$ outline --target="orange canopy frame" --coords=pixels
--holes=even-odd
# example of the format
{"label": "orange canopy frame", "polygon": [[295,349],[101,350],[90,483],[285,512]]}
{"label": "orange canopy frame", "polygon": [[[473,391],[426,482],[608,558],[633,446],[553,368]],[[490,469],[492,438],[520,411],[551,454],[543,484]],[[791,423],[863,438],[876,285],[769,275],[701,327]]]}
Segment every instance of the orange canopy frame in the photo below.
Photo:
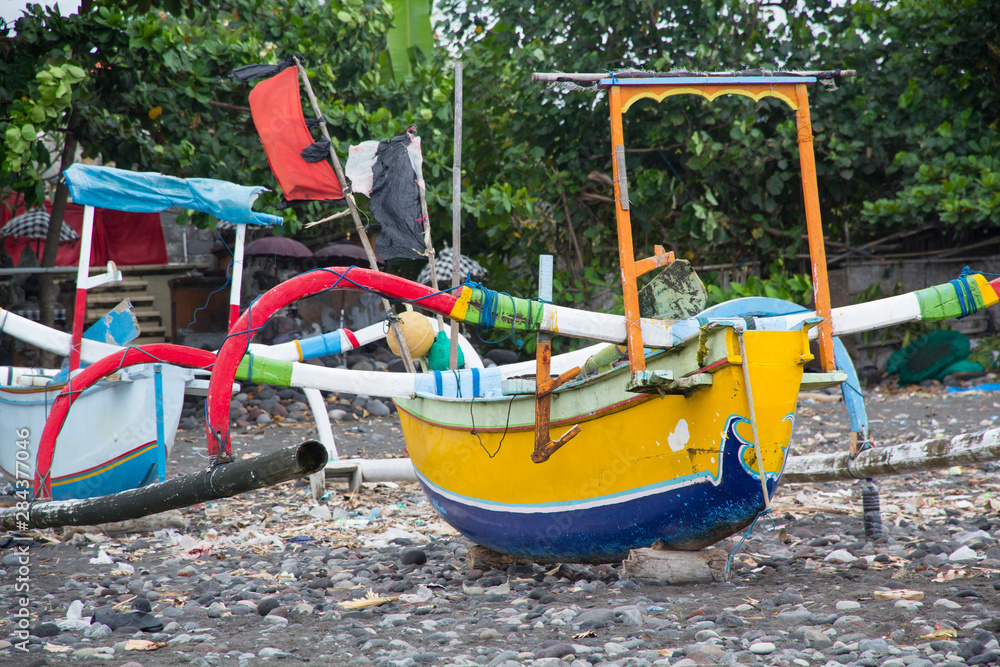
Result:
{"label": "orange canopy frame", "polygon": [[[827,73],[720,74],[666,76],[653,74],[623,78],[605,75],[598,84],[609,91],[615,204],[630,366],[634,377],[645,368],[638,301],[637,276],[670,260],[657,245],[654,257],[636,261],[634,253],[625,171],[625,156],[622,117],[634,103],[644,98],[659,102],[670,96],[686,94],[699,95],[711,101],[722,95],[742,95],[758,101],[765,97],[778,98],[795,112],[800,156],[800,169],[804,200],[816,314],[823,319],[818,326],[820,363],[825,372],[835,369],[830,312],[830,302],[825,251],[820,213],[807,87]],[[846,76],[854,73],[838,71],[837,76]]]}

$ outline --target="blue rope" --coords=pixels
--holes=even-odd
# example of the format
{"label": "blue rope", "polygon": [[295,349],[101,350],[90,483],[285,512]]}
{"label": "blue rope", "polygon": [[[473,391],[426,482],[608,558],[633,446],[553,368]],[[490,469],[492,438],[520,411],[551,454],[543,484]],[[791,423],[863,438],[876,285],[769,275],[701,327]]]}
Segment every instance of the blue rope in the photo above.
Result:
{"label": "blue rope", "polygon": [[[508,297],[511,301],[512,309],[516,307],[516,302],[513,296],[505,292],[498,292],[491,290],[480,283],[473,281],[470,273],[463,284],[471,289],[480,290],[483,294],[483,301],[481,307],[481,316],[480,321],[477,325],[477,336],[481,342],[492,345],[496,345],[510,338],[514,339],[515,346],[519,351],[523,346],[523,340],[518,338],[513,327],[507,335],[495,340],[483,340],[480,330],[494,330],[499,314],[500,297]],[[529,303],[528,321],[532,320],[532,309],[531,302],[539,299],[531,299]]]}
{"label": "blue rope", "polygon": [[226,272],[226,280],[221,287],[211,292],[207,297],[203,305],[195,309],[191,321],[183,330],[179,330],[181,334],[185,336],[189,335],[191,327],[197,322],[198,313],[208,308],[210,302],[214,295],[226,289],[230,285],[233,273],[234,263],[234,257],[232,249],[227,244],[218,230],[216,230],[216,234],[222,242],[227,251],[230,253],[232,260],[227,267]]}
{"label": "blue rope", "polygon": [[958,278],[948,282],[954,287],[958,299],[961,311],[959,320],[977,312],[978,308],[967,280],[968,276],[972,274],[970,268],[966,265]]}
{"label": "blue rope", "polygon": [[765,533],[773,531],[775,527],[773,518],[769,516],[773,511],[769,508],[763,510],[757,514],[745,533],[741,537],[735,548],[729,555],[725,571],[725,579],[728,580],[733,557],[739,550],[744,542],[752,533],[758,521],[763,517],[767,517],[771,522],[771,529],[765,529]]}

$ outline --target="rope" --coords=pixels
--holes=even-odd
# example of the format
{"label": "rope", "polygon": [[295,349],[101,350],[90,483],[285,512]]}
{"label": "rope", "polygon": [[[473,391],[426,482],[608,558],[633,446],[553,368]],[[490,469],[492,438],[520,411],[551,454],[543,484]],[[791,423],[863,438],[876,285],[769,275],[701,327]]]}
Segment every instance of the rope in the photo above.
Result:
{"label": "rope", "polygon": [[[509,333],[501,338],[494,340],[485,340],[479,331],[496,329],[497,320],[501,313],[500,309],[501,297],[506,297],[510,299],[513,313],[516,320],[516,299],[508,293],[494,291],[471,279],[470,271],[463,285],[479,291],[484,295],[480,308],[480,322],[476,325],[477,331],[477,336],[481,342],[491,345],[498,344],[512,337],[517,350],[523,349],[523,338],[518,338],[516,330],[512,327]],[[541,299],[537,297],[528,300],[527,322],[531,322],[533,318],[533,302],[546,303]]]}
{"label": "rope", "polygon": [[733,551],[730,552],[725,570],[725,580],[728,580],[733,557],[739,550],[744,542],[752,533],[757,523],[762,517],[766,517],[771,523],[771,528],[764,528],[765,532],[771,532],[776,528],[772,516],[771,518],[772,510],[767,508],[757,514],[745,533],[741,537]]}
{"label": "rope", "polygon": [[967,265],[963,269],[959,277],[948,282],[954,287],[959,303],[961,311],[959,320],[977,312],[978,308],[973,295],[971,287],[969,286],[967,278],[972,272]]}
{"label": "rope", "polygon": [[211,299],[218,293],[224,290],[230,286],[232,278],[235,258],[232,250],[223,238],[220,232],[216,228],[215,232],[232,258],[226,269],[226,280],[222,286],[212,292],[207,296],[203,305],[195,309],[192,315],[192,319],[183,330],[179,330],[182,335],[186,336],[190,334],[190,329],[196,323],[199,312],[206,310],[209,306]]}
{"label": "rope", "polygon": [[512,396],[509,402],[507,416],[504,430],[496,451],[491,454],[487,449],[476,429],[473,408],[475,401],[475,395],[470,402],[470,416],[472,423],[472,428],[469,433],[475,436],[478,440],[481,447],[490,459],[494,458],[499,452],[508,431],[512,406],[513,402],[516,397]]}

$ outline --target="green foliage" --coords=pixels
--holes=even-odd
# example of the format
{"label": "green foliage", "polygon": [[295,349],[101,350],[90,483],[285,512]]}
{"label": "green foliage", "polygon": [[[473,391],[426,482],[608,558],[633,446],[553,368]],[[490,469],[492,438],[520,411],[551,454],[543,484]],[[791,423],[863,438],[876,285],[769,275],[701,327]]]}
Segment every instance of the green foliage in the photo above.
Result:
{"label": "green foliage", "polygon": [[[290,0],[281,4],[259,0],[95,0],[92,10],[70,18],[35,5],[19,23],[17,38],[0,42],[0,187],[41,197],[38,175],[53,160],[50,151],[70,131],[86,155],[131,168],[276,186],[245,108],[250,86],[223,77],[242,64],[276,61],[291,51],[302,53],[340,155],[351,142],[395,136],[416,123],[423,139],[424,167],[433,237],[438,248],[450,238],[454,83],[448,57],[461,57],[465,72],[462,202],[463,248],[491,271],[491,287],[522,295],[535,293],[535,256],[556,254],[556,302],[612,310],[618,281],[606,94],[593,90],[554,89],[530,82],[532,71],[787,69],[856,69],[859,75],[831,91],[817,85],[809,90],[823,224],[855,245],[909,227],[935,224],[953,231],[955,240],[974,239],[1000,222],[999,14],[995,0],[905,0],[893,3],[805,1],[796,5],[716,0],[690,5],[649,1],[578,4],[531,0],[443,0],[438,6],[445,43],[430,47],[426,0]],[[780,100],[679,96],[637,103],[624,118],[634,243],[637,257],[648,256],[657,242],[695,263],[778,262],[767,278],[713,293],[713,300],[754,293],[809,302],[808,280],[790,271],[806,248],[794,115]],[[318,203],[285,215],[289,227],[330,214]],[[40,80],[39,74],[70,66],[83,70],[85,78]]]}
{"label": "green foliage", "polygon": [[431,22],[432,0],[392,0],[393,24],[387,35],[387,50],[381,57],[383,76],[392,77],[401,83],[407,76],[413,75],[413,63],[433,57],[433,32]]}
{"label": "green foliage", "polygon": [[[739,69],[857,69],[858,75],[831,91],[816,85],[809,92],[823,221],[827,230],[846,230],[847,241],[856,245],[907,226],[934,224],[955,228],[955,239],[970,238],[1000,221],[1000,194],[996,162],[1000,17],[995,0],[909,0],[891,4],[806,2],[793,7],[716,0],[695,6],[649,2],[579,5],[530,0],[505,2],[445,0],[441,33],[452,35],[466,68],[466,180],[478,191],[500,179],[528,188],[533,206],[522,226],[532,231],[506,243],[489,236],[490,247],[501,254],[555,252],[558,269],[569,274],[563,285],[581,285],[582,272],[595,260],[613,271],[615,230],[609,175],[611,171],[606,96],[601,92],[545,88],[528,80],[531,71],[599,72],[622,68],[706,70]],[[710,103],[692,95],[636,103],[624,118],[634,242],[637,256],[648,255],[653,244],[662,243],[695,263],[792,260],[806,251],[794,114],[780,101],[722,97]],[[771,292],[805,294],[801,289],[771,286]],[[557,301],[575,302],[578,296],[557,292]]]}
{"label": "green foliage", "polygon": [[971,341],[974,345],[973,349],[968,359],[973,362],[978,363],[986,370],[1000,368],[1000,338],[993,336],[991,337],[982,337]]}
{"label": "green foliage", "polygon": [[[780,299],[803,305],[810,305],[813,299],[813,285],[809,276],[801,274],[786,274],[782,266],[772,266],[769,278],[749,276],[744,283],[731,283],[725,290],[710,282],[706,286],[709,306],[738,298],[759,296]],[[715,272],[707,278],[712,281]]]}

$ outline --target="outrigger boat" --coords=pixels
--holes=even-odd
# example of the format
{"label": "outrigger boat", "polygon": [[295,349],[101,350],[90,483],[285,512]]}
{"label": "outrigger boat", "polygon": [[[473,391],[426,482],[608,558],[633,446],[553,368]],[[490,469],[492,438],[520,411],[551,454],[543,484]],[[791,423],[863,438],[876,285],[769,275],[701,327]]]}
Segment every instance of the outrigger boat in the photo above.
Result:
{"label": "outrigger boat", "polygon": [[[466,286],[456,295],[437,293],[397,278],[353,268],[327,269],[298,276],[262,296],[245,312],[220,350],[209,390],[208,436],[211,448],[229,452],[228,405],[221,393],[234,376],[255,330],[276,310],[297,299],[328,289],[363,289],[465,322],[504,330],[533,331],[540,334],[534,378],[517,380],[504,369],[470,370],[403,378],[365,379],[365,393],[395,395],[407,444],[419,481],[441,516],[475,543],[522,558],[576,562],[619,560],[631,549],[658,542],[672,549],[698,549],[743,529],[768,509],[792,445],[790,441],[799,389],[842,384],[849,374],[837,368],[833,337],[907,321],[956,317],[997,302],[998,285],[978,275],[902,297],[830,311],[807,97],[807,85],[847,73],[700,74],[541,75],[539,80],[591,81],[607,91],[610,100],[614,187],[625,316],[612,316],[500,296],[489,290]],[[673,323],[640,317],[636,277],[673,260],[659,249],[652,258],[636,260],[632,244],[621,116],[639,99],[661,100],[676,94],[698,94],[710,100],[724,93],[781,100],[795,111],[816,306],[812,313],[784,307],[757,317],[703,315]],[[590,352],[590,361],[551,359],[546,335],[555,334],[626,345],[627,363],[615,364],[615,348]],[[263,371],[273,382],[321,384],[318,375],[329,377],[328,389],[338,388],[332,375],[291,364]],[[821,373],[805,373],[810,336],[817,338]],[[569,429],[553,440],[550,428]]]}
{"label": "outrigger boat", "polygon": [[[208,448],[223,461],[231,457],[229,402],[234,379],[394,397],[417,477],[442,518],[476,543],[520,558],[568,562],[604,562],[622,559],[629,550],[659,542],[671,549],[697,549],[737,532],[768,511],[789,454],[798,391],[803,388],[833,386],[850,380],[849,360],[836,353],[836,336],[911,321],[957,317],[1000,302],[1000,281],[989,282],[978,273],[919,292],[854,306],[830,309],[806,93],[807,85],[842,73],[773,73],[766,75],[540,75],[538,79],[593,82],[609,91],[615,198],[625,316],[595,313],[504,295],[468,283],[455,293],[441,292],[392,275],[354,267],[321,268],[292,278],[259,297],[235,320],[217,356],[171,345],[142,346],[109,356],[77,375],[80,390],[99,380],[102,374],[168,356],[180,366],[213,368],[208,390]],[[723,94],[778,98],[796,113],[816,307],[814,311],[772,300],[731,303],[671,321],[642,316],[636,277],[672,263],[673,257],[658,247],[651,258],[636,260],[631,238],[621,117],[635,101],[692,93],[711,99]],[[364,373],[301,364],[291,355],[272,360],[249,347],[256,333],[274,313],[297,300],[332,289],[365,290],[479,327],[539,334],[535,363],[415,374]],[[570,354],[551,357],[551,335],[588,339],[599,344]],[[820,373],[805,373],[812,338],[818,342]],[[42,444],[55,440],[66,412],[47,422]],[[567,430],[553,439],[551,429]]]}
{"label": "outrigger boat", "polygon": [[[181,179],[78,164],[64,172],[73,201],[85,205],[72,334],[68,336],[0,309],[0,331],[67,358],[69,367],[62,373],[40,369],[0,369],[0,428],[5,433],[23,433],[17,438],[0,438],[0,471],[9,483],[44,480],[36,497],[62,499],[98,497],[165,480],[166,459],[175,439],[185,391],[197,380],[191,368],[169,364],[169,357],[146,356],[146,363],[127,369],[111,369],[84,389],[80,380],[81,366],[118,352],[139,331],[130,310],[108,314],[109,323],[97,328],[96,335],[85,335],[83,330],[87,289],[123,279],[113,262],[102,275],[90,276],[90,256],[95,207],[154,213],[178,205],[209,213],[237,224],[237,245],[232,293],[237,301],[230,309],[231,320],[237,312],[246,224],[280,224],[281,217],[252,212],[251,205],[263,188],[239,186],[211,179]],[[42,447],[43,432],[53,410],[58,413],[69,396],[85,404],[68,416],[57,454],[55,440]],[[121,327],[119,322],[131,319],[131,327]]]}

